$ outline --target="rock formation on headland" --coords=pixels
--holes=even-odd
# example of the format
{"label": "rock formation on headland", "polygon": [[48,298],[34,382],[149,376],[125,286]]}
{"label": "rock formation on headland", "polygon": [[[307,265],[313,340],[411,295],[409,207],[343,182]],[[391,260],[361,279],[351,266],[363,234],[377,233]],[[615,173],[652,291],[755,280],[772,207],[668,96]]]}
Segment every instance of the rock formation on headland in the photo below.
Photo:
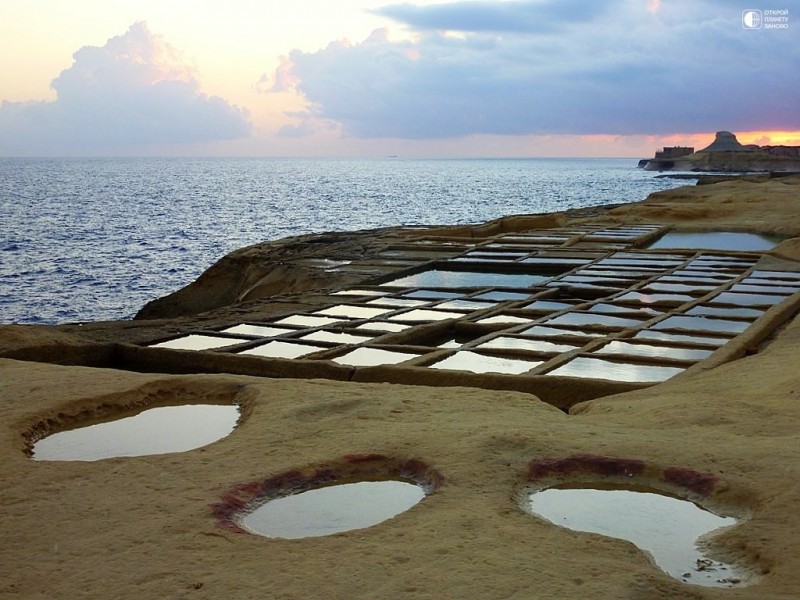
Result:
{"label": "rock formation on headland", "polygon": [[[638,203],[541,215],[514,216],[477,226],[414,228],[310,236],[256,245],[229,254],[192,285],[152,304],[134,321],[41,326],[0,326],[0,595],[1,599],[66,598],[208,599],[283,598],[367,599],[532,598],[659,600],[791,600],[800,591],[800,372],[800,213],[797,209],[800,177],[747,178],[659,192]],[[679,310],[698,323],[748,327],[668,382],[646,385],[577,377],[543,377],[389,365],[349,367],[328,358],[288,360],[218,351],[155,348],[153,341],[201,333],[242,340],[220,331],[236,324],[275,325],[288,314],[340,314],[342,304],[397,325],[387,314],[418,310],[420,300],[401,296],[381,282],[444,262],[507,276],[524,273],[567,258],[571,283],[536,292],[538,308],[528,299],[505,301],[510,311],[477,300],[456,306],[523,320],[512,324],[465,316],[380,335],[359,345],[403,346],[415,358],[451,352],[446,342],[478,343],[476,336],[520,340],[519,330],[556,314],[661,323]],[[743,521],[704,540],[711,558],[739,566],[746,574],[738,584],[727,570],[713,571],[732,590],[691,585],[714,565],[691,565],[682,581],[666,574],[643,552],[621,539],[562,529],[520,507],[529,488],[562,484],[648,487],[671,492]],[[440,475],[428,497],[411,510],[371,528],[315,538],[289,540],[247,535],[229,518],[264,491],[338,477],[385,478],[400,467],[411,477],[428,470]],[[241,407],[240,423],[227,438],[187,452],[83,461],[31,460],[32,445],[43,436],[128,410],[170,404],[233,404]],[[772,249],[757,252],[646,248],[666,230],[770,233],[783,240]],[[612,344],[644,349],[655,345],[612,326],[562,339],[586,357]],[[328,335],[369,335],[358,322],[339,321]],[[679,366],[674,343],[646,361]],[[484,355],[519,359],[525,350],[495,348]],[[375,295],[413,303],[380,309]],[[600,285],[589,286],[571,271],[576,264]],[[732,307],[721,295],[736,295],[750,306]],[[640,307],[619,297],[623,293],[647,299]],[[656,299],[672,287],[678,298]]]}
{"label": "rock formation on headland", "polygon": [[719,131],[710,145],[696,152],[686,153],[692,148],[665,148],[652,159],[640,161],[646,170],[657,171],[680,171],[737,173],[750,172],[774,172],[779,173],[800,172],[800,146],[773,146],[741,145],[733,133],[726,131]]}

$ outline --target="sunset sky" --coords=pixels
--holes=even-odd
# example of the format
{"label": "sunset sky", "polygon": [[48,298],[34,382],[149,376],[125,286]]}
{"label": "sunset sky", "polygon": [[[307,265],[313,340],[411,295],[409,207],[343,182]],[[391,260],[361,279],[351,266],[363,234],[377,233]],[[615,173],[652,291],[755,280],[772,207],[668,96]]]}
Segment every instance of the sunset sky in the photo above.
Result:
{"label": "sunset sky", "polygon": [[[417,156],[649,156],[661,145],[709,145],[716,130],[733,130],[744,143],[800,144],[800,10],[794,2],[751,0],[418,0],[402,4],[388,0],[295,0],[291,2],[166,0],[1,0],[0,13],[0,156],[50,155]],[[745,9],[788,10],[786,29],[743,28],[742,14]]]}

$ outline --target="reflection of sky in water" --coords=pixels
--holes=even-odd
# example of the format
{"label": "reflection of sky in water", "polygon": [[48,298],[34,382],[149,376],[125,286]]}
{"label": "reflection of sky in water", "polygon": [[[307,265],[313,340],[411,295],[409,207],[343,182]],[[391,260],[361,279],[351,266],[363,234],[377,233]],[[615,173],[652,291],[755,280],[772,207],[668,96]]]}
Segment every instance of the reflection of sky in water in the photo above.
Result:
{"label": "reflection of sky in water", "polygon": [[644,344],[637,344],[621,341],[613,341],[593,352],[597,354],[608,354],[672,359],[679,360],[695,361],[704,359],[712,353],[712,350],[681,348]]}
{"label": "reflection of sky in water", "polygon": [[726,318],[759,318],[765,311],[751,308],[740,308],[718,307],[698,305],[683,313],[688,316],[714,316]]}
{"label": "reflection of sky in water", "polygon": [[288,328],[282,328],[260,325],[241,324],[221,330],[222,332],[235,334],[239,334],[266,337],[270,337],[288,333],[295,332],[296,330]]}
{"label": "reflection of sky in water", "polygon": [[663,332],[648,330],[637,332],[634,338],[639,339],[643,339],[664,341],[680,343],[691,343],[705,346],[720,347],[729,341],[729,338],[723,338],[707,336],[691,335]]}
{"label": "reflection of sky in water", "polygon": [[[696,546],[699,537],[720,528],[735,525],[738,521],[731,517],[720,517],[690,502],[659,494],[621,490],[582,489],[550,489],[528,495],[527,510],[556,524],[572,530],[589,532],[626,540],[651,554],[655,563],[672,577],[699,585],[721,585],[716,580],[728,577],[742,578],[732,565],[724,565],[725,571],[696,571],[697,560],[707,558]],[[691,577],[683,579],[683,573],[691,573]]]}
{"label": "reflection of sky in water", "polygon": [[373,348],[362,348],[352,350],[341,356],[331,359],[335,362],[342,364],[354,366],[374,366],[388,364],[397,364],[417,357],[417,354],[391,351]]}
{"label": "reflection of sky in water", "polygon": [[772,249],[780,240],[780,238],[749,233],[727,232],[703,232],[701,233],[668,233],[649,246],[648,249],[677,249],[681,248],[694,249],[703,249],[733,251],[764,251]]}
{"label": "reflection of sky in water", "polygon": [[653,325],[652,329],[662,330],[667,329],[680,329],[692,331],[708,331],[732,333],[740,333],[750,326],[750,322],[735,321],[719,319],[689,316],[672,316]]}
{"label": "reflection of sky in water", "polygon": [[204,446],[229,435],[234,428],[239,417],[239,408],[233,405],[183,405],[151,408],[133,416],[57,433],[38,441],[33,448],[33,457],[37,460],[91,461],[113,457],[153,455],[187,451]]}
{"label": "reflection of sky in water", "polygon": [[692,296],[677,294],[651,293],[628,292],[616,298],[616,301],[623,302],[637,302],[645,304],[649,304],[661,302],[670,303],[684,303],[696,300]]}
{"label": "reflection of sky in water", "polygon": [[335,323],[341,322],[344,319],[324,316],[292,315],[275,321],[275,324],[298,325],[300,326],[313,327]]}
{"label": "reflection of sky in water", "polygon": [[314,312],[315,315],[335,316],[357,319],[371,318],[391,312],[391,309],[385,309],[361,306],[343,305],[338,305]]}
{"label": "reflection of sky in water", "polygon": [[326,536],[341,532],[370,527],[393,517],[411,508],[423,499],[425,494],[420,486],[402,481],[365,481],[321,488],[279,498],[269,501],[245,516],[239,523],[252,533],[274,538],[291,539]]}
{"label": "reflection of sky in water", "polygon": [[274,358],[297,358],[320,351],[328,349],[327,347],[308,344],[293,343],[286,341],[271,341],[259,346],[241,352],[240,355],[247,355]]}
{"label": "reflection of sky in water", "polygon": [[478,348],[513,349],[547,353],[555,353],[568,352],[574,350],[579,347],[571,344],[556,343],[543,340],[538,340],[526,338],[507,337],[501,336],[476,346]]}
{"label": "reflection of sky in water", "polygon": [[614,381],[637,382],[658,382],[666,380],[684,370],[682,368],[614,362],[601,359],[586,357],[577,357],[552,371],[548,372],[547,375],[556,376],[601,379]]}
{"label": "reflection of sky in water", "polygon": [[462,351],[429,366],[435,369],[462,370],[478,373],[489,373],[518,374],[526,372],[541,364],[543,361],[528,361],[499,357],[487,356],[467,351]]}
{"label": "reflection of sky in water", "polygon": [[480,272],[464,271],[450,271],[433,269],[387,282],[382,285],[389,286],[412,287],[433,287],[456,288],[483,287],[528,287],[549,280],[551,276],[546,276],[527,274]]}
{"label": "reflection of sky in water", "polygon": [[708,303],[715,304],[729,304],[743,306],[770,306],[781,302],[786,299],[786,296],[755,294],[738,293],[732,292],[723,292],[711,299]]}
{"label": "reflection of sky in water", "polygon": [[358,344],[370,340],[370,336],[348,334],[348,333],[324,331],[316,331],[300,337],[303,340],[325,342],[344,344]]}
{"label": "reflection of sky in water", "polygon": [[624,318],[602,314],[570,312],[553,318],[546,322],[547,325],[570,325],[581,326],[585,325],[590,326],[592,325],[610,327],[633,327],[641,324],[643,322],[637,319]]}
{"label": "reflection of sky in water", "polygon": [[193,334],[154,344],[149,347],[197,351],[208,350],[226,347],[242,343],[250,340],[243,338],[229,338],[197,334]]}
{"label": "reflection of sky in water", "polygon": [[410,322],[421,321],[435,321],[459,318],[465,315],[459,312],[431,310],[425,309],[414,309],[407,312],[389,317],[387,318],[392,321]]}

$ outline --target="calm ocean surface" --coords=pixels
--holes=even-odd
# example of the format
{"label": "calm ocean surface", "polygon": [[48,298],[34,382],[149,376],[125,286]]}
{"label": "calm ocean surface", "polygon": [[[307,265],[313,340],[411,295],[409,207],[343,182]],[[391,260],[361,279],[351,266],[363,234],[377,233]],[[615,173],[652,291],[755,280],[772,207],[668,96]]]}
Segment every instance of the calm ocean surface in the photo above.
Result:
{"label": "calm ocean surface", "polygon": [[243,158],[162,159],[146,158],[108,159],[71,159],[0,158],[0,323],[67,323],[130,318],[147,302],[188,284],[226,253],[246,245],[309,232],[338,231],[401,225],[474,223],[510,214],[551,212],[570,208],[642,200],[651,192],[684,184],[637,169],[635,159],[307,159]]}

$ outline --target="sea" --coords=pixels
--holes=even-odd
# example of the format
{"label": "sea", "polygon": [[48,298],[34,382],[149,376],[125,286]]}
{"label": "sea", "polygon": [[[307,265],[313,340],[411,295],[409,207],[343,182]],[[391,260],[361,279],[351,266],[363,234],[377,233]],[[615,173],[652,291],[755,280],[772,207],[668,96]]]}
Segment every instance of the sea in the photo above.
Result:
{"label": "sea", "polygon": [[0,323],[47,324],[131,319],[144,304],[189,284],[226,253],[248,245],[313,232],[348,231],[390,226],[480,223],[506,215],[545,213],[581,207],[643,200],[649,193],[685,184],[637,168],[637,159],[421,159],[389,157],[365,158],[0,158]]}

